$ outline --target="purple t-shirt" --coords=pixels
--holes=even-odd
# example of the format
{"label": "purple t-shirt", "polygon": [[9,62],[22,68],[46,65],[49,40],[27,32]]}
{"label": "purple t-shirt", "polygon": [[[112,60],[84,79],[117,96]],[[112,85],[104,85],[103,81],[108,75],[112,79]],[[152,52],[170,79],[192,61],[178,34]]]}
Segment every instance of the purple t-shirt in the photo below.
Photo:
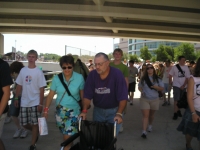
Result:
{"label": "purple t-shirt", "polygon": [[124,76],[120,70],[112,67],[110,67],[110,71],[107,77],[106,78],[102,80],[96,70],[91,71],[88,77],[87,78],[84,89],[84,98],[86,98],[90,100],[93,99],[94,106],[101,108],[107,109],[110,108],[114,108],[119,106],[119,102],[123,100],[128,100],[128,92],[127,87]]}

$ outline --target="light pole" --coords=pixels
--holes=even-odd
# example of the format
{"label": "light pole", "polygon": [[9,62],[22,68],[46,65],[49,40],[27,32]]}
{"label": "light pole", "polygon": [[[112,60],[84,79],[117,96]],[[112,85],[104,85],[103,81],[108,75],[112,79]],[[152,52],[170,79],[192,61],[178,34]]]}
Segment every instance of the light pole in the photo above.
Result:
{"label": "light pole", "polygon": [[15,55],[14,59],[16,62],[16,52],[17,48],[16,50],[16,44],[17,40],[15,40],[15,48],[14,57]]}

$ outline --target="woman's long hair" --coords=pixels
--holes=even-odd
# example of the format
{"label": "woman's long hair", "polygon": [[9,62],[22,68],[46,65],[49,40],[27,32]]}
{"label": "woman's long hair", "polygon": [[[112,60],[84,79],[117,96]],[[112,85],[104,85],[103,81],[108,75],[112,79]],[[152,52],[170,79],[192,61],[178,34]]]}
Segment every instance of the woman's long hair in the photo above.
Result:
{"label": "woman's long hair", "polygon": [[145,72],[144,70],[144,75],[143,75],[141,80],[141,84],[144,85],[144,81],[145,81],[147,85],[151,85],[152,84],[149,78],[147,70],[149,66],[153,67],[153,73],[152,78],[153,76],[153,82],[155,82],[155,80],[158,84],[159,80],[158,82],[159,77],[157,75],[154,67],[152,66],[154,65],[148,64],[147,65]]}
{"label": "woman's long hair", "polygon": [[196,63],[196,65],[194,69],[194,77],[200,77],[200,57],[199,57]]}

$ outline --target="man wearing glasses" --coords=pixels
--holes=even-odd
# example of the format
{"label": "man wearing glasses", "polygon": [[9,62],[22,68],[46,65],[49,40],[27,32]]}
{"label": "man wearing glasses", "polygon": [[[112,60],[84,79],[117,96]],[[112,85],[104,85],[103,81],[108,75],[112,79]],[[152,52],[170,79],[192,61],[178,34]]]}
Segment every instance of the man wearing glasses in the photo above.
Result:
{"label": "man wearing glasses", "polygon": [[84,119],[86,118],[87,112],[87,108],[88,108],[90,104],[92,99],[93,99],[94,106],[93,115],[93,120],[95,121],[112,123],[116,120],[118,121],[117,128],[117,134],[119,131],[120,127],[123,120],[122,118],[122,114],[126,105],[128,98],[128,94],[127,85],[124,79],[124,77],[120,70],[117,69],[113,67],[110,67],[110,63],[107,55],[103,53],[99,53],[95,55],[94,63],[96,70],[91,71],[85,84],[84,92],[83,109],[81,114],[79,115]]}

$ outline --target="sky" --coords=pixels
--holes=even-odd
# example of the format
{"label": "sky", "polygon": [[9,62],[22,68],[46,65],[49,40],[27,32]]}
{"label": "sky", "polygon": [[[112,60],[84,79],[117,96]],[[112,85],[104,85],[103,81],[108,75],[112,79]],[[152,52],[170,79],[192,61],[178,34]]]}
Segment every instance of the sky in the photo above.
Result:
{"label": "sky", "polygon": [[[12,47],[16,46],[17,50],[22,52],[25,53],[32,49],[37,50],[38,54],[43,53],[51,53],[61,55],[61,56],[65,54],[65,45],[69,46],[83,49],[94,52],[103,52],[107,54],[113,51],[113,43],[115,43],[119,41],[119,39],[108,38],[98,37],[94,37],[74,36],[61,36],[49,35],[19,34],[3,34],[4,36],[4,53],[7,53],[12,51]],[[78,49],[68,49],[69,52],[66,53],[78,53]]]}

